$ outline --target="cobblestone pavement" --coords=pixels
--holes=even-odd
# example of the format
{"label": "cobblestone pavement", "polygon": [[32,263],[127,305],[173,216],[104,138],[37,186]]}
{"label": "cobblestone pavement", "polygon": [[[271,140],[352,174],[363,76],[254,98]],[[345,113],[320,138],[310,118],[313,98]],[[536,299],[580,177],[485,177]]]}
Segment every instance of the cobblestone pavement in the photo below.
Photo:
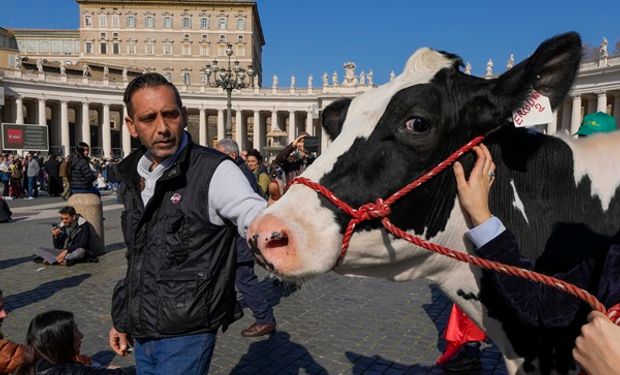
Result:
{"label": "cobblestone pavement", "polygon": [[[424,281],[394,283],[378,279],[351,278],[328,274],[309,281],[296,290],[275,285],[267,274],[257,268],[263,289],[274,306],[278,331],[269,337],[244,338],[238,333],[253,322],[250,311],[245,309],[246,316],[223,334],[219,334],[210,373],[219,374],[442,374],[444,370],[432,365],[439,354],[438,338],[449,311],[449,301],[436,289]],[[56,211],[65,204],[61,199],[44,197],[31,201],[18,200],[9,202],[15,213],[16,222],[0,225],[0,282],[10,314],[3,327],[5,334],[18,342],[23,342],[29,321],[38,313],[51,309],[63,309],[74,312],[80,328],[85,336],[81,349],[105,365],[133,366],[133,357],[116,357],[107,346],[107,333],[111,325],[109,313],[112,288],[126,271],[125,250],[120,229],[120,208],[110,194],[104,197],[105,232],[107,253],[100,257],[100,263],[78,264],[70,268],[45,266],[31,262],[31,249],[38,246],[50,246],[50,224],[56,220]],[[484,370],[468,374],[505,374],[504,366],[496,348],[490,347],[482,352]]]}

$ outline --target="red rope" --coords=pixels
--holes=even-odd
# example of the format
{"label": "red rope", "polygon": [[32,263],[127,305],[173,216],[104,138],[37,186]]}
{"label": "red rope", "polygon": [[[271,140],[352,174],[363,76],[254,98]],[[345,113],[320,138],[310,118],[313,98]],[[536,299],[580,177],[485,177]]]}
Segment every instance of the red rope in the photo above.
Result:
{"label": "red rope", "polygon": [[289,185],[302,184],[325,196],[328,200],[351,217],[348,225],[343,236],[341,251],[337,264],[341,262],[346,254],[352,236],[357,224],[372,219],[379,219],[388,232],[399,238],[402,238],[422,248],[451,258],[487,269],[541,283],[552,287],[574,296],[589,304],[593,309],[606,314],[615,324],[620,324],[620,304],[615,305],[607,311],[602,303],[594,296],[585,290],[567,282],[550,276],[537,273],[533,271],[488,260],[463,252],[450,249],[440,245],[426,241],[412,235],[393,225],[389,219],[392,204],[441,172],[482,141],[484,137],[478,136],[452,154],[448,158],[420,177],[399,190],[384,201],[380,197],[375,203],[366,203],[355,210],[345,202],[336,197],[334,193],[320,184],[303,177],[298,177],[291,181]]}

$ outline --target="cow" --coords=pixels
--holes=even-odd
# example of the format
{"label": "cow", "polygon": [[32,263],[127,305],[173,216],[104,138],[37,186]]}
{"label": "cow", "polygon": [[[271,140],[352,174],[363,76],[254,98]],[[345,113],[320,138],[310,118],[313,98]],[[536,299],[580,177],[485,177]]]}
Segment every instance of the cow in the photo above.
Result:
{"label": "cow", "polygon": [[[461,72],[462,60],[454,54],[427,48],[418,49],[408,60],[402,74],[389,82],[354,98],[338,100],[322,111],[322,126],[333,142],[301,176],[323,185],[353,208],[389,196],[436,165],[474,137],[483,135],[497,166],[496,180],[490,196],[491,209],[519,239],[522,254],[535,261],[535,270],[548,274],[564,272],[584,259],[607,249],[620,224],[620,131],[576,140],[568,136],[550,136],[514,125],[511,114],[524,103],[533,90],[549,98],[550,105],[555,109],[570,90],[580,63],[582,48],[579,35],[571,32],[544,41],[530,57],[494,79],[481,79]],[[567,373],[573,370],[571,348],[588,311],[585,306],[572,326],[561,329],[536,329],[521,323],[500,300],[480,269],[427,251],[387,233],[376,218],[356,227],[347,254],[340,260],[340,248],[349,217],[323,196],[306,186],[297,184],[291,186],[287,193],[253,222],[247,234],[252,247],[262,265],[283,277],[302,280],[333,270],[339,274],[384,278],[400,282],[424,277],[434,283],[487,333],[501,349],[509,373]],[[474,253],[465,235],[469,222],[458,203],[455,178],[449,168],[395,203],[389,217],[392,222],[409,233],[448,247]],[[470,152],[460,159],[466,169],[471,169],[476,158]]]}

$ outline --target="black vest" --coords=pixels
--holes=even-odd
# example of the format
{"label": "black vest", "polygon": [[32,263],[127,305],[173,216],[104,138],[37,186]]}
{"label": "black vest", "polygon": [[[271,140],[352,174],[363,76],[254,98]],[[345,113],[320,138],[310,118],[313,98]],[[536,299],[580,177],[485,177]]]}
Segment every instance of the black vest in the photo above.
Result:
{"label": "black vest", "polygon": [[215,225],[209,221],[208,206],[208,192],[211,179],[216,168],[227,157],[219,152],[193,144],[191,140],[175,162],[158,180],[152,197],[145,208],[140,193],[140,177],[137,172],[137,165],[144,152],[133,152],[117,166],[123,185],[121,189],[125,208],[121,216],[121,223],[127,247],[128,269],[125,278],[115,286],[112,310],[113,323],[117,330],[131,334],[134,338],[155,338],[216,331],[221,325],[223,329],[242,315],[237,303],[234,287],[236,250],[235,245],[236,227],[229,223],[225,226]]}

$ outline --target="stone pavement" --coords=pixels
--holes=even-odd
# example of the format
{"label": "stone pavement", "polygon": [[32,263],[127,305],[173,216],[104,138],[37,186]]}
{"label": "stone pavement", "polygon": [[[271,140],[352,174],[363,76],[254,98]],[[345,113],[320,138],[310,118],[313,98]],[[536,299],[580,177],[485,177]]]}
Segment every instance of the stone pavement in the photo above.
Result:
{"label": "stone pavement", "polygon": [[[267,274],[257,268],[262,286],[274,307],[279,330],[269,337],[243,338],[238,333],[253,322],[250,311],[245,309],[246,316],[223,334],[219,334],[210,374],[442,374],[444,370],[432,365],[439,354],[438,338],[449,313],[449,302],[439,291],[424,281],[394,283],[378,279],[350,278],[328,274],[307,282],[297,290],[275,285]],[[29,321],[38,313],[51,309],[62,309],[74,312],[80,329],[85,335],[82,346],[83,353],[93,355],[100,363],[133,366],[133,357],[117,357],[108,348],[106,336],[112,322],[109,315],[111,293],[115,283],[126,272],[125,249],[120,228],[120,208],[111,194],[104,197],[104,209],[107,252],[98,263],[79,264],[70,268],[45,266],[31,262],[31,249],[38,246],[50,246],[50,223],[56,221],[56,211],[66,203],[58,198],[42,197],[32,201],[17,200],[8,202],[15,213],[16,223],[0,224],[0,287],[3,291],[10,314],[3,327],[4,334],[19,342],[23,342]],[[484,370],[474,374],[504,374],[505,370],[496,347],[488,347],[483,353]]]}

